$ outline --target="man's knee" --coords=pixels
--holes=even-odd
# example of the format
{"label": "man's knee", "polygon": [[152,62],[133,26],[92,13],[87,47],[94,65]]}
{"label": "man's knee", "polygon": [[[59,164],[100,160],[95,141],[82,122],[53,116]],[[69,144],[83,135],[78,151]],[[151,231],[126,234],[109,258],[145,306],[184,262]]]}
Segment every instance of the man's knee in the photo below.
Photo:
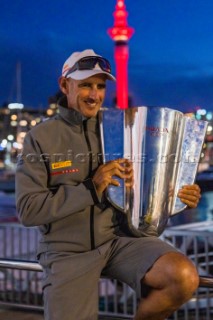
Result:
{"label": "man's knee", "polygon": [[135,319],[164,319],[170,315],[182,305],[190,299],[197,288],[199,282],[199,278],[196,269],[190,260],[182,254],[177,252],[171,252],[165,254],[158,259],[153,265],[142,280],[142,294],[143,298],[139,305]]}
{"label": "man's knee", "polygon": [[146,275],[144,279],[144,283],[152,288],[156,289],[169,288],[175,293],[176,297],[180,296],[180,299],[185,299],[190,298],[199,285],[199,277],[196,269],[192,262],[185,256],[183,254],[171,252],[166,254],[162,256],[158,259],[150,270]]}
{"label": "man's knee", "polygon": [[171,281],[178,286],[185,288],[189,288],[193,293],[197,288],[199,283],[199,277],[196,268],[193,264],[187,257],[180,253],[172,253],[170,256],[166,257],[166,261],[167,267],[165,265],[165,271]]}

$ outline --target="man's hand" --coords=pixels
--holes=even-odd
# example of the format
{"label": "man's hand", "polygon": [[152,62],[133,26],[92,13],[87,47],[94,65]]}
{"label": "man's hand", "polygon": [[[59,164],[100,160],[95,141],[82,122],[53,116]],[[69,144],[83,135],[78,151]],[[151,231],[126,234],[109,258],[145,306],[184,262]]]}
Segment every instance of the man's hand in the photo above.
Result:
{"label": "man's hand", "polygon": [[104,190],[108,187],[109,184],[116,186],[119,186],[119,182],[115,179],[114,180],[113,176],[116,176],[122,179],[125,179],[126,183],[126,186],[130,186],[132,185],[133,175],[133,170],[132,165],[130,161],[126,159],[116,159],[100,166],[99,167],[96,172],[92,179],[94,184],[96,188],[97,194],[100,196]]}
{"label": "man's hand", "polygon": [[201,197],[201,192],[199,186],[196,184],[192,184],[194,185],[186,185],[181,188],[178,193],[178,196],[182,202],[186,204],[188,207],[192,208],[196,208],[198,204],[199,200]]}

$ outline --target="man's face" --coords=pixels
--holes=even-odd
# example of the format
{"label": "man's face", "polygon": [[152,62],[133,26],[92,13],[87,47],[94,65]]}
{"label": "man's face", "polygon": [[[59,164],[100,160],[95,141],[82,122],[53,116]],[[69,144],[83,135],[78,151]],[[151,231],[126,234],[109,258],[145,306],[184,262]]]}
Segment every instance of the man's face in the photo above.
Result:
{"label": "man's face", "polygon": [[95,117],[102,105],[105,97],[106,85],[106,79],[105,75],[101,74],[100,75],[96,75],[83,80],[74,80],[70,78],[66,79],[67,83],[67,88],[66,92],[68,104],[68,108],[72,108],[79,112],[84,116],[89,118],[90,117]]}

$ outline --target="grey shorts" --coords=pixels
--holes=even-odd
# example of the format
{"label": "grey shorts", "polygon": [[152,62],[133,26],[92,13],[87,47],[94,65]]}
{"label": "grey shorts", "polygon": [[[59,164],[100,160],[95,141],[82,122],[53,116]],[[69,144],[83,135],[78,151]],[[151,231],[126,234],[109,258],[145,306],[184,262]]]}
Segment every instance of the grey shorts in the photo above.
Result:
{"label": "grey shorts", "polygon": [[157,259],[164,254],[173,251],[178,252],[175,248],[164,242],[158,238],[152,237],[133,238],[125,237],[119,237],[104,244],[98,248],[92,251],[82,253],[56,252],[49,252],[41,254],[40,259],[40,263],[44,269],[44,279],[43,283],[44,295],[45,320],[97,320],[98,316],[98,284],[101,276],[116,279],[127,284],[136,291],[139,297],[141,293],[141,280]]}

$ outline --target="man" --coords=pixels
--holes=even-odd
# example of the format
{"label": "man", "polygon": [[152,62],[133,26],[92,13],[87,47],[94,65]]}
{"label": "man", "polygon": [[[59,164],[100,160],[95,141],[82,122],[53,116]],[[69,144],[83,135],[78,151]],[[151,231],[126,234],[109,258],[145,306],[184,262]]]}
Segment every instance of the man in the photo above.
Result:
{"label": "man", "polygon": [[[58,83],[64,95],[59,104],[59,114],[34,128],[26,135],[22,156],[18,163],[16,181],[17,210],[21,221],[25,226],[39,226],[41,237],[38,249],[38,259],[44,270],[44,279],[43,283],[45,320],[96,320],[98,312],[98,281],[101,275],[117,279],[126,283],[136,290],[139,297],[143,295],[134,320],[162,320],[190,298],[198,285],[198,276],[195,268],[188,258],[156,237],[132,237],[122,232],[122,214],[110,206],[104,196],[104,192],[109,184],[118,185],[115,175],[131,183],[132,173],[132,166],[127,160],[111,161],[105,164],[99,163],[101,150],[97,114],[104,101],[106,85],[106,80],[114,80],[108,61],[91,50],[72,53],[65,63]],[[179,194],[180,199],[190,207],[196,207],[200,197],[200,191],[197,185],[183,187]]]}

